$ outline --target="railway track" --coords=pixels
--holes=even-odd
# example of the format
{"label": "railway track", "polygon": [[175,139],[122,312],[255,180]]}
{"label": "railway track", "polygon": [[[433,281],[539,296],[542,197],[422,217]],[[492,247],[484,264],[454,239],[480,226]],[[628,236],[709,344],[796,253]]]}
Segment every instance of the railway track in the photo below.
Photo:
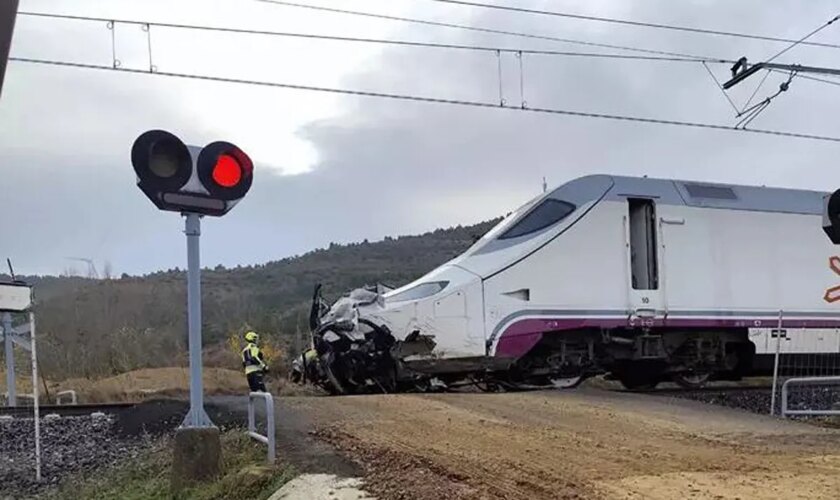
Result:
{"label": "railway track", "polygon": [[[88,415],[99,412],[107,414],[117,414],[136,405],[133,403],[110,403],[108,404],[90,404],[68,405],[42,405],[39,409],[40,415],[43,417],[49,414],[56,414],[60,416],[81,416]],[[23,418],[32,417],[33,413],[33,407],[29,406],[18,406],[14,407],[0,407],[0,416],[11,416],[15,418]]]}
{"label": "railway track", "polygon": [[727,393],[738,393],[767,392],[772,391],[772,386],[769,385],[763,386],[736,386],[691,388],[673,387],[645,390],[630,391],[625,389],[614,389],[618,392],[632,392],[656,395],[702,394]]}

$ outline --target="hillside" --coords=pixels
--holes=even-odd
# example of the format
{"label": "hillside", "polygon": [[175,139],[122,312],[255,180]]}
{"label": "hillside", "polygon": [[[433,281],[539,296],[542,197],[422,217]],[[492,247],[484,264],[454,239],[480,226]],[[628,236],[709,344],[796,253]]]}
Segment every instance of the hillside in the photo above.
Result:
{"label": "hillside", "polygon": [[[472,226],[441,229],[425,234],[343,245],[336,244],[301,255],[259,265],[226,269],[221,266],[203,271],[203,326],[205,345],[224,344],[225,340],[249,327],[268,334],[277,345],[293,350],[299,345],[307,329],[309,303],[314,286],[322,282],[327,297],[331,299],[356,287],[379,282],[394,286],[406,283],[464,251],[498,221],[488,221]],[[31,277],[26,279],[35,285],[40,342],[39,357],[46,376],[52,379],[107,376],[139,368],[185,363],[186,323],[186,279],[183,271],[168,271],[112,280],[96,280],[73,277]],[[218,349],[209,349],[207,360],[222,358],[230,362],[230,356],[213,356]],[[17,358],[23,370],[23,355]]]}

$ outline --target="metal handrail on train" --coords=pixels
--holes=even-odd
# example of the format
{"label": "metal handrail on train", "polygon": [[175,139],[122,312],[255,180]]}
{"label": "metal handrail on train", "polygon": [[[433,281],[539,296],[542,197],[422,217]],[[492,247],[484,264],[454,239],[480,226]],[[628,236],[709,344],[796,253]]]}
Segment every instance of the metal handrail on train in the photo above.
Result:
{"label": "metal handrail on train", "polygon": [[[276,456],[276,449],[274,411],[274,404],[273,397],[270,393],[264,392],[250,392],[248,404],[248,427],[247,434],[252,438],[268,445],[267,462],[274,464]],[[256,398],[265,400],[266,424],[266,435],[259,434],[256,429],[256,423],[254,402]]]}
{"label": "metal handrail on train", "polygon": [[785,381],[781,390],[781,414],[783,417],[792,416],[823,416],[840,415],[840,409],[822,410],[792,410],[788,409],[789,393],[789,387],[792,385],[805,385],[809,384],[822,385],[836,384],[840,385],[840,376],[827,376],[825,377],[807,377],[791,378]]}

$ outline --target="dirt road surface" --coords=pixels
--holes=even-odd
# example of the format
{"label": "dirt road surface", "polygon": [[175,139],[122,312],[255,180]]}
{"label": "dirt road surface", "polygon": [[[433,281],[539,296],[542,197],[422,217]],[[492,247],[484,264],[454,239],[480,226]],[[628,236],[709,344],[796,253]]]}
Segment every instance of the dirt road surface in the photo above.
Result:
{"label": "dirt road surface", "polygon": [[443,498],[518,499],[591,498],[654,499],[695,498],[734,499],[837,498],[840,487],[840,435],[838,431],[761,416],[700,403],[657,396],[589,390],[496,394],[459,394],[281,398],[278,413],[282,455],[284,436],[304,421],[316,441],[326,441],[359,466],[368,490],[380,498],[431,499]]}

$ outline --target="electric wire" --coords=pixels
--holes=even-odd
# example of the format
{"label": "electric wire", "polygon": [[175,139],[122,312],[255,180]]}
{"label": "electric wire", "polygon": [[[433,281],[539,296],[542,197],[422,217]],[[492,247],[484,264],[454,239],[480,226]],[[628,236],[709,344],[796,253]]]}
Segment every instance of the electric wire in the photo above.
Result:
{"label": "electric wire", "polygon": [[756,134],[840,143],[840,137],[827,136],[778,130],[734,128],[730,126],[718,124],[604,113],[587,112],[555,108],[525,107],[510,107],[488,102],[441,98],[415,95],[356,90],[296,84],[250,80],[237,78],[158,71],[153,72],[123,67],[118,69],[110,66],[20,57],[9,57],[9,61],[55,66],[100,70],[136,74],[163,76],[186,79],[269,87],[376,98],[484,108],[502,109],[514,111],[604,119],[618,121],[666,125],[715,130],[745,132]]}
{"label": "electric wire", "polygon": [[714,82],[715,84],[736,113],[736,117],[739,112],[738,108],[725,90],[724,90],[722,85],[708,66],[706,62],[702,62],[703,66]]}
{"label": "electric wire", "polygon": [[730,64],[735,61],[718,58],[703,59],[698,56],[649,56],[605,53],[546,50],[479,45],[452,44],[416,41],[330,35],[227,27],[165,22],[159,22],[87,16],[22,11],[17,14],[23,16],[69,20],[136,25],[147,27],[157,27],[215,32],[269,36],[378,44],[416,47],[473,51],[516,53],[535,55],[603,58],[675,62],[700,62]]}
{"label": "electric wire", "polygon": [[477,32],[520,37],[524,38],[566,43],[652,54],[688,58],[699,60],[713,60],[718,58],[709,57],[676,52],[594,42],[529,33],[453,23],[414,18],[396,16],[362,11],[343,9],[318,5],[304,4],[282,0],[255,0],[260,2],[290,7],[364,17],[441,27]]}
{"label": "electric wire", "polygon": [[757,94],[759,90],[771,73],[768,69],[765,73],[763,77],[756,87],[751,95],[744,105],[744,109],[739,113],[741,114],[745,113],[747,109],[750,105],[752,101]]}
{"label": "electric wire", "polygon": [[822,25],[812,31],[800,39],[796,41],[770,58],[764,62],[768,63],[774,60],[780,56],[798,45],[802,44],[809,38],[832,24],[840,18],[840,13]]}
{"label": "electric wire", "polygon": [[[840,81],[834,80],[829,80],[802,74],[801,73],[797,75],[797,78],[815,81],[836,86],[840,86]],[[788,72],[776,69],[771,69],[772,72],[786,75],[789,74]]]}
{"label": "electric wire", "polygon": [[[735,126],[737,128],[744,128],[766,109],[774,99],[789,89],[789,86],[792,81],[798,74],[794,71],[789,73],[787,81],[781,84],[778,91],[752,106],[748,107],[749,100],[744,109],[737,117],[742,118]],[[770,72],[768,71],[761,83],[766,79]],[[753,95],[757,92],[758,88],[757,88]]]}
{"label": "electric wire", "polygon": [[708,35],[714,35],[786,43],[799,43],[805,45],[828,48],[840,49],[840,45],[828,43],[812,42],[746,33],[717,30],[659,23],[646,22],[604,17],[543,10],[460,0],[428,0],[434,2],[514,12],[567,18],[639,27],[669,30]]}

